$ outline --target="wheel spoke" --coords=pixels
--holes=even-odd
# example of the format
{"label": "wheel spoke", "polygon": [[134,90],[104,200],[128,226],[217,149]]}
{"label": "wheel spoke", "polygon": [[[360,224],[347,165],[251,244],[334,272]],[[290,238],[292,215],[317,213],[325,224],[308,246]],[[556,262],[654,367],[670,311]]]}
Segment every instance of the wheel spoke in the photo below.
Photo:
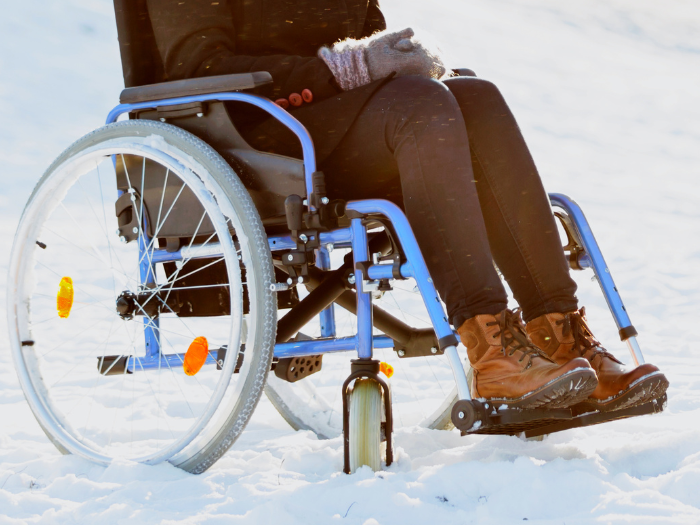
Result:
{"label": "wheel spoke", "polygon": [[[63,210],[67,213],[72,221],[76,227],[83,234],[84,238],[89,239],[89,236],[80,225],[78,222],[62,202],[59,204]],[[100,261],[106,264],[107,262],[104,256],[94,244],[90,241],[90,246]]]}

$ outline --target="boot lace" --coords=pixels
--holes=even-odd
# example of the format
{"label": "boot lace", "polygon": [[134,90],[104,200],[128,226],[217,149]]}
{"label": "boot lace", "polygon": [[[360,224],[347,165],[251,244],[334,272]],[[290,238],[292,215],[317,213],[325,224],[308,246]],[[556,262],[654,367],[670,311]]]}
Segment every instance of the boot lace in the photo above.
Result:
{"label": "boot lace", "polygon": [[573,333],[574,339],[574,351],[578,352],[581,357],[589,351],[593,352],[589,360],[592,361],[596,356],[600,355],[601,357],[606,356],[619,363],[617,359],[605,349],[592,333],[587,323],[585,316],[585,307],[582,307],[579,311],[567,313],[564,318],[556,322],[557,325],[562,325],[563,335],[567,336]]}
{"label": "boot lace", "polygon": [[499,320],[486,323],[486,326],[493,326],[498,325],[500,329],[493,337],[495,338],[500,336],[501,350],[504,356],[511,356],[517,351],[521,351],[523,355],[517,361],[521,362],[527,357],[526,369],[531,368],[533,357],[541,357],[551,362],[554,362],[551,358],[536,346],[532,342],[527,334],[526,330],[521,318],[520,309],[513,311],[506,309],[496,318]]}

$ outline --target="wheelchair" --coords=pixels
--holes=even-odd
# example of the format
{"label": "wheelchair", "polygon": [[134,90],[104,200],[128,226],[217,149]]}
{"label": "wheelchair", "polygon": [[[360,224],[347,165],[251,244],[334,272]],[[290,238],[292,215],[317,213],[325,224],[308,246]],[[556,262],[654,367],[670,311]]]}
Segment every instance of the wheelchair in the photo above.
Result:
{"label": "wheelchair", "polygon": [[[345,473],[366,464],[376,471],[393,462],[392,431],[396,425],[418,425],[435,429],[458,428],[462,434],[540,435],[664,410],[665,394],[646,404],[609,413],[581,413],[573,408],[522,411],[470,398],[469,375],[458,352],[458,338],[450,325],[409,224],[400,207],[385,200],[332,201],[326,196],[323,173],[317,171],[312,139],[303,126],[289,113],[266,98],[246,92],[273,81],[266,71],[126,87],[103,127],[78,140],[57,158],[38,182],[21,217],[12,250],[8,281],[8,323],[14,362],[24,394],[43,431],[59,450],[105,465],[119,457],[152,465],[166,461],[194,474],[204,472],[227,451],[243,431],[264,392],[292,428],[311,430],[323,439],[343,435]],[[564,248],[572,270],[592,269],[635,364],[644,363],[635,330],[581,208],[564,194],[549,194],[568,242]],[[288,128],[302,144],[302,161],[251,149],[233,124],[226,103],[235,102],[256,105]],[[144,33],[119,16],[127,2],[115,1],[123,61],[138,65],[135,55],[144,50]]]}

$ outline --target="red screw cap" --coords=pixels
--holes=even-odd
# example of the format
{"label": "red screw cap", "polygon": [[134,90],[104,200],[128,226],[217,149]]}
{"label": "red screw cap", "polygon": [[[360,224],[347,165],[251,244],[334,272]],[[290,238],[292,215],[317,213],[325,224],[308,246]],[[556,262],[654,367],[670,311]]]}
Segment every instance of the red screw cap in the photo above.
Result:
{"label": "red screw cap", "polygon": [[292,93],[289,97],[289,101],[292,105],[297,107],[302,105],[303,101],[303,100],[300,94],[296,93]]}

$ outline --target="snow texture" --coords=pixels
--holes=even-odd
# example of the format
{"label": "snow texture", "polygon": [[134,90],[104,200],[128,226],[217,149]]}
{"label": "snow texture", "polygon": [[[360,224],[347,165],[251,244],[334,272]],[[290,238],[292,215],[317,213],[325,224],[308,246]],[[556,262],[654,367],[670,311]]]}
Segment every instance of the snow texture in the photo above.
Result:
{"label": "snow texture", "polygon": [[[414,27],[418,35],[429,31],[439,40],[452,66],[468,67],[499,86],[519,121],[548,190],[572,195],[586,212],[637,329],[645,357],[662,368],[671,382],[666,413],[557,434],[535,442],[512,437],[461,437],[456,433],[407,426],[396,430],[397,462],[384,472],[374,473],[365,468],[350,476],[343,475],[341,439],[319,440],[310,432],[293,432],[264,398],[244,435],[222,459],[203,475],[193,476],[167,464],[150,467],[121,461],[105,468],[57,452],[38,427],[18,386],[6,337],[0,338],[0,524],[49,523],[250,523],[329,524],[457,523],[620,524],[700,523],[700,386],[697,350],[697,311],[700,304],[699,249],[696,239],[700,229],[700,8],[695,0],[570,0],[464,0],[454,1],[382,0],[391,28]],[[40,0],[6,3],[0,23],[0,240],[0,275],[6,275],[9,249],[22,207],[43,170],[75,139],[101,125],[106,114],[117,102],[122,83],[113,11],[109,0]],[[575,275],[595,334],[620,358],[630,361],[589,271]],[[4,286],[0,292],[0,327],[6,332]]]}

